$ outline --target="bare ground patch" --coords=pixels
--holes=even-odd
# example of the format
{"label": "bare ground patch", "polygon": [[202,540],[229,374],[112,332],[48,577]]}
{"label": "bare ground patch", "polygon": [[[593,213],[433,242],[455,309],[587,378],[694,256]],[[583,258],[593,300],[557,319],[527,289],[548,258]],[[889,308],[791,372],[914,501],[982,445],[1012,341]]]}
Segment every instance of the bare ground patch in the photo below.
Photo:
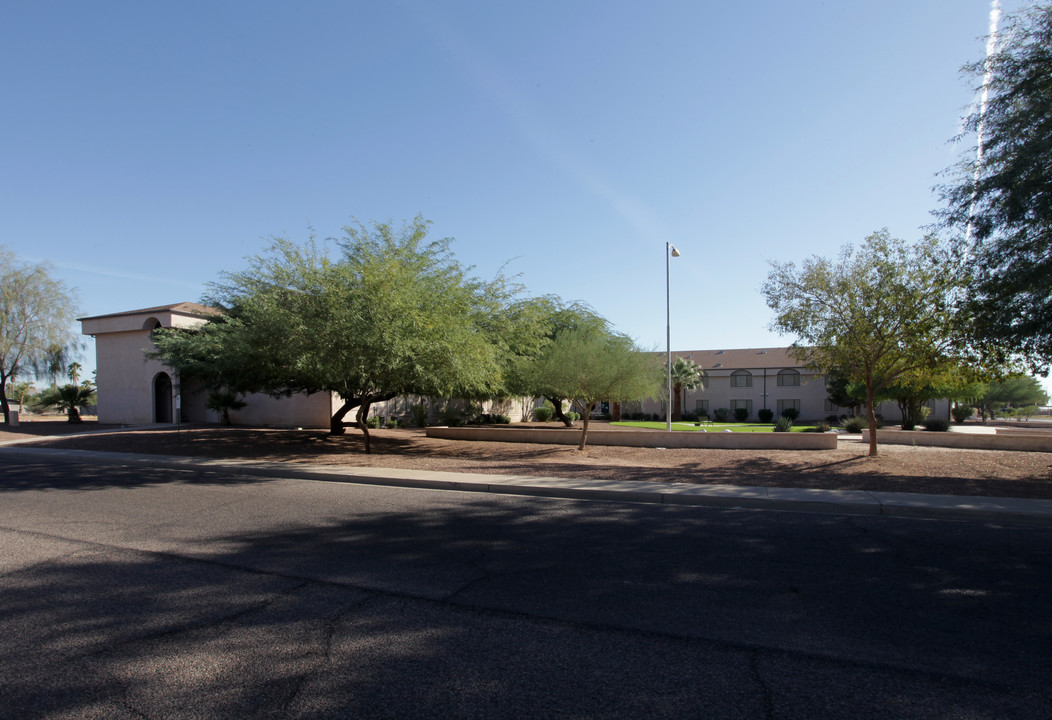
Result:
{"label": "bare ground patch", "polygon": [[565,445],[456,441],[427,438],[420,429],[373,430],[373,453],[364,455],[361,434],[352,429],[343,437],[332,437],[322,430],[198,427],[175,430],[141,430],[61,437],[61,432],[107,429],[89,421],[78,427],[55,421],[53,431],[30,427],[46,423],[26,423],[18,434],[0,430],[0,441],[41,434],[57,435],[33,445],[44,447],[319,464],[559,477],[801,488],[843,489],[1052,499],[1052,454],[883,445],[877,458],[866,457],[867,447],[860,442],[842,439],[837,450],[821,451],[687,449],[657,449],[604,446],[589,447],[584,453]]}

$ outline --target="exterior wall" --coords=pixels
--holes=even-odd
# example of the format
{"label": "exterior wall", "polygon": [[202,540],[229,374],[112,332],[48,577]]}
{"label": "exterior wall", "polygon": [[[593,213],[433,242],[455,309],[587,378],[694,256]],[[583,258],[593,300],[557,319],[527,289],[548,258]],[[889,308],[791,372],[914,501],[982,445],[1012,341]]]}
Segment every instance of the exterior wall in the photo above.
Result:
{"label": "exterior wall", "polygon": [[[301,394],[277,398],[264,394],[251,394],[242,399],[248,404],[242,410],[230,411],[231,422],[236,425],[265,425],[328,428],[332,414],[339,403],[334,408],[334,396],[327,393],[316,393],[311,395]],[[212,421],[217,423],[219,418],[215,417]]]}
{"label": "exterior wall", "polygon": [[[96,352],[98,399],[98,418],[100,423],[117,423],[135,425],[155,423],[154,404],[154,379],[160,372],[168,373],[175,387],[179,381],[174,372],[159,361],[147,359],[143,352],[151,346],[149,330],[138,329],[132,331],[108,333],[96,335]],[[174,396],[171,405],[175,407]]]}
{"label": "exterior wall", "polygon": [[[778,416],[779,400],[786,406],[793,405],[799,407],[801,420],[818,420],[829,414],[825,409],[826,390],[823,377],[801,368],[763,368],[744,371],[750,373],[751,386],[742,387],[733,385],[735,368],[708,370],[708,384],[703,390],[687,391],[684,412],[696,412],[704,401],[711,417],[715,408],[728,408],[732,418],[735,401],[745,401],[751,408],[749,419],[756,420],[758,409],[769,408]],[[796,369],[799,373],[799,385],[778,386],[778,372],[784,369]]]}

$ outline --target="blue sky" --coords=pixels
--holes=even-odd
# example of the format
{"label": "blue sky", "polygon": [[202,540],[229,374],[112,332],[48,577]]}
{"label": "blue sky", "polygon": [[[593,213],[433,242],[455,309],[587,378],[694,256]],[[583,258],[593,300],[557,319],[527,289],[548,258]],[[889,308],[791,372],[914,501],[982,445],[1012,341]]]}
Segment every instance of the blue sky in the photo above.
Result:
{"label": "blue sky", "polygon": [[457,257],[488,277],[504,265],[534,293],[586,301],[646,348],[665,347],[665,241],[681,248],[671,267],[673,349],[757,347],[790,343],[767,329],[771,315],[758,291],[770,261],[829,255],[885,226],[897,237],[919,238],[938,203],[930,188],[966,147],[949,143],[975,93],[958,67],[983,55],[989,0],[716,3],[699,1],[486,3],[407,0],[388,2],[101,2],[9,3],[0,30],[0,243],[25,259],[51,261],[62,279],[78,289],[81,316],[199,299],[220,271],[238,269],[274,235],[335,237],[350,220],[429,218],[435,235],[454,237]]}

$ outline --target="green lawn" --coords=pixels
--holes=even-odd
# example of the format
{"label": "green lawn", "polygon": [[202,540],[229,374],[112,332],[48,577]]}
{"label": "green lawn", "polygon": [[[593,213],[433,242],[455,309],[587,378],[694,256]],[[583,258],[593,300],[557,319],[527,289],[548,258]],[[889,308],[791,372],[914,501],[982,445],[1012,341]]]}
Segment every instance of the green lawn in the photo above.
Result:
{"label": "green lawn", "polygon": [[[692,422],[672,422],[672,431],[694,431],[705,430],[709,432],[720,432],[727,430],[734,432],[773,432],[774,428],[773,424],[749,423],[706,423],[698,427]],[[636,422],[612,422],[611,425],[622,427],[633,427],[664,430],[667,424],[663,422]],[[802,432],[808,429],[813,429],[814,425],[793,425],[792,432]]]}

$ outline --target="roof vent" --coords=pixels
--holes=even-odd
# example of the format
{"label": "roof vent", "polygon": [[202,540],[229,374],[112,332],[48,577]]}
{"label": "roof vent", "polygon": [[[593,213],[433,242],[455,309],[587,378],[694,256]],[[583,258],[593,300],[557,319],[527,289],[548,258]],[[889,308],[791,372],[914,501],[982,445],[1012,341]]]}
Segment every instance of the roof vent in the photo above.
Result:
{"label": "roof vent", "polygon": [[715,355],[720,355],[724,354],[724,351],[722,350],[716,351]]}
{"label": "roof vent", "polygon": [[722,363],[717,363],[712,367],[717,368],[718,368],[722,367]]}
{"label": "roof vent", "polygon": [[757,354],[767,354],[767,352],[766,350],[762,350]]}

